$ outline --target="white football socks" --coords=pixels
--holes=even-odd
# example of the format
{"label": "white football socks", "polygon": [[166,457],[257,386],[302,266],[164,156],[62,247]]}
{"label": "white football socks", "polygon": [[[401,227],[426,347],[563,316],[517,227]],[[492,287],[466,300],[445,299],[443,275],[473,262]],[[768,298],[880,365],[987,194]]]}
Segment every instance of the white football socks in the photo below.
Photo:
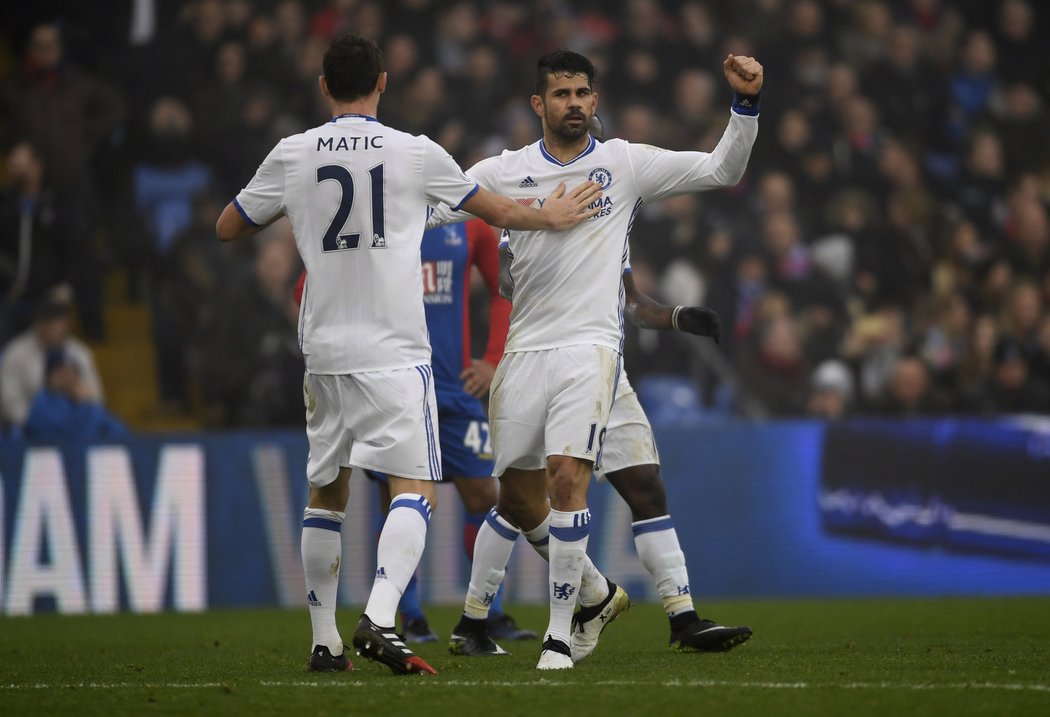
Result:
{"label": "white football socks", "polygon": [[549,573],[550,621],[544,636],[562,641],[566,645],[570,645],[571,621],[582,577],[590,528],[590,513],[588,509],[564,512],[552,509],[550,514],[549,543]]}
{"label": "white football socks", "polygon": [[640,560],[656,581],[657,590],[667,615],[671,617],[694,609],[684,555],[680,548],[679,541],[670,515],[631,523],[636,547]]}
{"label": "white football socks", "polygon": [[301,541],[301,551],[313,637],[311,648],[320,645],[326,646],[334,657],[343,654],[343,643],[336,625],[335,614],[341,555],[341,527],[345,513],[313,508],[305,508]]}
{"label": "white football socks", "polygon": [[[589,557],[585,553],[580,589],[580,603],[585,607],[590,607],[601,603],[608,595],[608,584],[606,579],[595,566]],[[540,556],[549,561],[549,531],[552,514],[548,513],[547,518],[532,530],[522,531],[526,538]]]}
{"label": "white football socks", "polygon": [[464,607],[464,613],[467,617],[475,619],[486,619],[491,605],[503,580],[508,562],[520,530],[509,523],[493,508],[487,515],[484,522],[478,530],[471,569],[470,581]]}
{"label": "white football socks", "polygon": [[378,542],[377,555],[377,571],[371,592],[364,612],[376,626],[390,628],[394,626],[397,607],[405,588],[415,571],[425,545],[428,524],[432,511],[429,501],[421,495],[412,493],[402,493],[392,499],[389,511]]}

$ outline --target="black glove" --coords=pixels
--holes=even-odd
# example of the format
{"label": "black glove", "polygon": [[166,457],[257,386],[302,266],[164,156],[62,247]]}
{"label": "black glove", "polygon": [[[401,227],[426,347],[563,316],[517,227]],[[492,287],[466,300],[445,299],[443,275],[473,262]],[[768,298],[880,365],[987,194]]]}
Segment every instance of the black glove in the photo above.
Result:
{"label": "black glove", "polygon": [[674,329],[700,336],[710,336],[718,345],[721,335],[721,321],[717,313],[710,309],[698,306],[690,307],[677,307],[672,314],[672,322]]}

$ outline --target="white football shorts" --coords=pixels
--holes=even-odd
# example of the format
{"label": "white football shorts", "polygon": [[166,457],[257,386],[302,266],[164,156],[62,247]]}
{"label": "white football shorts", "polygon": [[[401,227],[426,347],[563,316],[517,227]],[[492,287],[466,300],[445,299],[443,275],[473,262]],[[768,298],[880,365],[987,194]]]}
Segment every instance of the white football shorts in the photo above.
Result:
{"label": "white football shorts", "polygon": [[652,430],[635,391],[629,382],[625,371],[621,371],[615,398],[609,419],[600,468],[596,468],[596,476],[600,481],[608,473],[639,465],[660,465],[659,457]]}
{"label": "white football shorts", "polygon": [[490,396],[490,422],[495,456],[494,475],[499,476],[509,468],[532,470],[545,468],[547,455],[566,455],[598,463],[620,368],[619,352],[606,347],[587,344],[535,351],[515,352],[504,355],[495,373]]}
{"label": "white football shorts", "polygon": [[307,373],[304,377],[304,397],[309,447],[307,477],[313,487],[324,487],[335,479],[340,467],[359,467],[400,477],[424,480],[441,480],[441,457],[437,431],[437,408],[431,366],[424,365],[411,368],[338,375],[318,375]]}

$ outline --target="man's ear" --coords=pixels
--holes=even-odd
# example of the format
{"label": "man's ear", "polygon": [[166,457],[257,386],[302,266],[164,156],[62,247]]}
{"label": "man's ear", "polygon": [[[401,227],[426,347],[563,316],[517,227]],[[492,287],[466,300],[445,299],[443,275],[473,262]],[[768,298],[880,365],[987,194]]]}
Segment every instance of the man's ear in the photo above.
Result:
{"label": "man's ear", "polygon": [[385,71],[381,72],[377,80],[376,88],[380,94],[384,93],[386,89],[388,80],[388,73]]}
{"label": "man's ear", "polygon": [[544,106],[543,99],[538,95],[532,95],[530,102],[532,107],[534,111],[537,116],[542,118],[544,115]]}
{"label": "man's ear", "polygon": [[323,96],[327,98],[331,97],[324,75],[320,75],[318,79],[319,81],[319,86]]}

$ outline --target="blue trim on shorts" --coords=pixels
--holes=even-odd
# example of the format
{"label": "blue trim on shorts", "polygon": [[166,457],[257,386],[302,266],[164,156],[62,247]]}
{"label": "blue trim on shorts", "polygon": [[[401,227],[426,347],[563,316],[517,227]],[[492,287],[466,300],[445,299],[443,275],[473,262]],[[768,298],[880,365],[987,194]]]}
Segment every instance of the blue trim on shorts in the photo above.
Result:
{"label": "blue trim on shorts", "polygon": [[[622,369],[622,353],[618,353],[613,384],[612,399],[610,405],[609,417],[611,418],[611,414],[615,403],[619,381],[620,374]],[[602,465],[601,465],[604,448],[604,440],[600,442],[593,466],[593,471],[598,472],[602,470]],[[606,429],[608,425],[608,420],[607,418]]]}
{"label": "blue trim on shorts", "polygon": [[578,526],[561,528],[552,526],[549,530],[550,534],[563,542],[573,542],[581,540],[588,537],[590,530],[590,522]]}
{"label": "blue trim on shorts", "polygon": [[429,393],[429,384],[432,368],[427,364],[426,366],[415,366],[423,381],[423,395],[424,417],[428,448],[429,470],[431,480],[440,480],[442,476],[440,462],[437,451],[435,432],[428,399]]}
{"label": "blue trim on shorts", "polygon": [[501,537],[512,542],[516,540],[518,532],[509,528],[505,525],[499,522],[497,518],[497,513],[494,507],[485,517],[485,522],[489,524],[496,533]]}
{"label": "blue trim on shorts", "polygon": [[674,529],[672,518],[668,515],[666,518],[658,519],[640,525],[636,524],[632,525],[632,532],[635,537],[643,534]]}
{"label": "blue trim on shorts", "polygon": [[321,518],[305,518],[303,521],[303,528],[315,528],[327,530],[339,533],[341,532],[341,523],[337,521]]}
{"label": "blue trim on shorts", "polygon": [[429,523],[432,512],[431,506],[425,497],[420,496],[418,499],[406,498],[399,498],[394,500],[390,506],[390,512],[398,508],[407,508],[415,510],[420,513],[424,520]]}

